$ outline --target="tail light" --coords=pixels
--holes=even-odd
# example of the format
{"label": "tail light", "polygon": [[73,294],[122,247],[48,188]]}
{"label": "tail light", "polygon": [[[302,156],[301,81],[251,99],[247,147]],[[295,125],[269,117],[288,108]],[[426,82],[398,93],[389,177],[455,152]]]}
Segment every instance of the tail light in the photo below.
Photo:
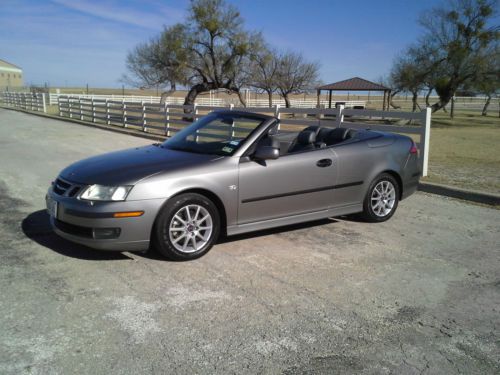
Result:
{"label": "tail light", "polygon": [[409,151],[410,154],[416,154],[414,155],[418,154],[418,149],[414,141],[412,141],[412,144]]}

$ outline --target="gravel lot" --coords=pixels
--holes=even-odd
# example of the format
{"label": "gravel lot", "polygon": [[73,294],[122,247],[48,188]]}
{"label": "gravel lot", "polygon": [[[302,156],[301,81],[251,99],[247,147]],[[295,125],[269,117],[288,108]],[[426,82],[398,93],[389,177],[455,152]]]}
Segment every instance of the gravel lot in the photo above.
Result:
{"label": "gravel lot", "polygon": [[500,366],[500,211],[420,192],[403,202],[392,221],[376,225],[339,218],[232,238],[214,247],[204,258],[190,262],[168,262],[149,254],[99,252],[64,241],[51,233],[44,207],[44,192],[59,170],[71,162],[96,153],[151,143],[143,139],[0,109],[0,290],[0,374],[22,374],[234,373],[335,374],[499,374]]}

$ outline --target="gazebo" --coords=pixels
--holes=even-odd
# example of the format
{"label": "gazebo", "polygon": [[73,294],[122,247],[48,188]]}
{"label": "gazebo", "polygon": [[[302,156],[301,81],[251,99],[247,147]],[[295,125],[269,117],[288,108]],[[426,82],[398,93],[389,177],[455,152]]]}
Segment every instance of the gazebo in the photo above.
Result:
{"label": "gazebo", "polygon": [[321,86],[317,88],[317,97],[318,107],[319,107],[321,91],[328,91],[329,93],[328,99],[329,105],[328,107],[331,108],[332,102],[332,91],[368,91],[369,93],[372,91],[382,91],[384,95],[383,98],[383,110],[389,109],[390,97],[391,89],[379,84],[358,77],[354,77],[349,79]]}

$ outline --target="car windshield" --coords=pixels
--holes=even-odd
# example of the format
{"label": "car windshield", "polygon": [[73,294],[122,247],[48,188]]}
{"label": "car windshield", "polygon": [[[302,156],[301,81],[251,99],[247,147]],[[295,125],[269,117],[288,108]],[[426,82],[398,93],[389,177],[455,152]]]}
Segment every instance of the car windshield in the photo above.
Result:
{"label": "car windshield", "polygon": [[252,132],[262,124],[263,120],[257,118],[239,114],[227,113],[212,113],[195,122],[172,137],[163,143],[162,147],[173,150],[184,151],[188,152],[226,156],[232,156],[244,142]]}

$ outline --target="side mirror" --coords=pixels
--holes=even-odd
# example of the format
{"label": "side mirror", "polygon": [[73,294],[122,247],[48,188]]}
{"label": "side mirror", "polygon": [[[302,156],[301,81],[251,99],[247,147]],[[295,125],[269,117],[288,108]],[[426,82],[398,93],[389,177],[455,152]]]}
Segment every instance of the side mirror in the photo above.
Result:
{"label": "side mirror", "polygon": [[259,160],[274,160],[279,158],[279,149],[271,146],[258,146],[253,156],[254,159]]}

